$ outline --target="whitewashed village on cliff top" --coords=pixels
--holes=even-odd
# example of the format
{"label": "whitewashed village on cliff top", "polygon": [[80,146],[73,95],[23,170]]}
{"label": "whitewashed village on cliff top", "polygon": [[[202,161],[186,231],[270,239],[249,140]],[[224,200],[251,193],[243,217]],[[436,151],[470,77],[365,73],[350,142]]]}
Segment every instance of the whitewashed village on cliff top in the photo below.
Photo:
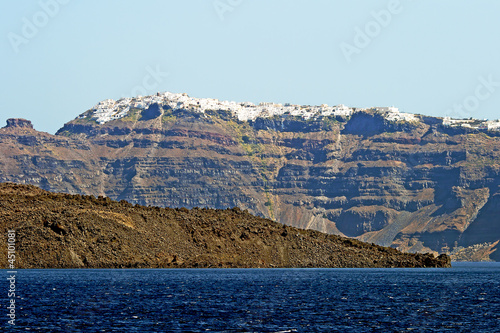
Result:
{"label": "whitewashed village on cliff top", "polygon": [[[381,113],[386,120],[394,122],[403,121],[409,122],[420,121],[414,114],[400,112],[398,108],[394,107],[353,108],[343,105],[329,106],[325,104],[317,106],[269,103],[260,103],[256,105],[250,102],[219,101],[218,99],[189,97],[186,93],[176,93],[166,92],[148,96],[139,96],[132,98],[123,98],[116,101],[109,99],[100,102],[90,110],[92,114],[92,119],[101,124],[124,117],[128,114],[131,108],[146,109],[153,104],[168,106],[174,110],[184,109],[203,113],[208,110],[218,110],[230,112],[240,120],[244,121],[283,115],[297,116],[306,119],[322,116],[340,116],[347,117],[356,112],[371,110]],[[468,128],[482,130],[500,130],[500,120],[453,119],[449,117],[443,117],[443,126]],[[83,113],[80,118],[87,117]]]}

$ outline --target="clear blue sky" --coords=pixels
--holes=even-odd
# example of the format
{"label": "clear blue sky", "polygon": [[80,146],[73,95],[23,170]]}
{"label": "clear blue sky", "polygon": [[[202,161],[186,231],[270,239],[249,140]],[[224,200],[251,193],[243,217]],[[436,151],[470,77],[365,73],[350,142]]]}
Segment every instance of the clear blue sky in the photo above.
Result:
{"label": "clear blue sky", "polygon": [[210,97],[225,100],[306,104],[343,104],[358,107],[398,105],[402,111],[431,115],[498,119],[500,115],[500,1],[496,0],[412,0],[365,1],[227,0],[158,1],[100,0],[61,0],[21,1],[9,0],[0,3],[0,128],[11,116],[31,119],[36,129],[53,133],[65,123],[104,99],[161,91],[185,92],[194,97]]}

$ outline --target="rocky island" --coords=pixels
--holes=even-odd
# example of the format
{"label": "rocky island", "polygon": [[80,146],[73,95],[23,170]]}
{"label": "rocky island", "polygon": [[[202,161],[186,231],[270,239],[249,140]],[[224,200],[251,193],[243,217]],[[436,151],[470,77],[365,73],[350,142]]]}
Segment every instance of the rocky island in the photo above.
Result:
{"label": "rocky island", "polygon": [[[4,234],[10,229],[16,229],[17,257],[16,268],[167,268],[237,267],[241,268],[274,267],[450,267],[450,258],[444,254],[436,258],[431,254],[408,254],[393,249],[316,231],[294,228],[252,215],[237,208],[223,210],[205,209],[176,209],[140,206],[123,201],[117,203],[110,198],[50,193],[30,185],[0,184],[0,228]],[[0,258],[2,262],[7,262],[6,253],[2,252]]]}

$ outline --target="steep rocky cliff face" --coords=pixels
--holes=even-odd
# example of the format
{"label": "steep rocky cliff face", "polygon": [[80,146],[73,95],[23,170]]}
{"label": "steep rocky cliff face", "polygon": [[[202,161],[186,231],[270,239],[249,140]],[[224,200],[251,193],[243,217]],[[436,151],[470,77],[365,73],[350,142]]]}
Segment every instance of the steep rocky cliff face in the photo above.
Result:
{"label": "steep rocky cliff face", "polygon": [[[346,117],[325,116],[306,119],[285,114],[278,116],[241,121],[224,111],[199,112],[154,104],[145,109],[130,108],[126,116],[100,124],[96,123],[88,112],[68,123],[55,135],[38,132],[28,126],[20,126],[14,121],[0,131],[0,181],[37,185],[47,190],[79,194],[99,195],[140,204],[167,207],[197,207],[226,208],[236,206],[289,225],[357,238],[361,240],[412,252],[449,252],[467,249],[481,259],[500,260],[500,251],[496,251],[500,237],[500,140],[497,132],[443,127],[442,119],[420,116],[414,121],[389,121],[379,113],[370,111],[358,112]],[[483,244],[479,253],[477,244]]]}

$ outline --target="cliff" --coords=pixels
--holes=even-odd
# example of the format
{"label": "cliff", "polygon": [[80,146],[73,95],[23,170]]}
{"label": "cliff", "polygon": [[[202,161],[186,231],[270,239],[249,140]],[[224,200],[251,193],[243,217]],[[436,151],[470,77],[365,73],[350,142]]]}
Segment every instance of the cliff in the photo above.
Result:
{"label": "cliff", "polygon": [[0,130],[0,181],[36,185],[46,190],[76,194],[98,195],[139,204],[166,207],[206,207],[223,209],[237,206],[252,213],[292,226],[346,236],[410,252],[456,253],[463,248],[460,261],[467,255],[470,260],[500,260],[500,252],[496,251],[500,237],[500,143],[499,132],[479,121],[455,122],[446,119],[400,113],[390,108],[359,110],[343,107],[326,107],[235,104],[176,97],[160,96],[101,103],[68,123],[54,136],[25,127],[9,126]]}
{"label": "cliff", "polygon": [[[446,256],[404,254],[392,248],[386,248],[319,232],[288,227],[269,220],[253,216],[237,208],[225,210],[201,209],[176,209],[136,206],[126,202],[115,202],[108,198],[50,193],[33,186],[8,184],[0,184],[0,228],[3,234],[12,229],[16,230],[16,268],[59,268],[186,267],[412,267],[450,267],[450,259]],[[0,261],[7,263],[6,252],[1,252]]]}

